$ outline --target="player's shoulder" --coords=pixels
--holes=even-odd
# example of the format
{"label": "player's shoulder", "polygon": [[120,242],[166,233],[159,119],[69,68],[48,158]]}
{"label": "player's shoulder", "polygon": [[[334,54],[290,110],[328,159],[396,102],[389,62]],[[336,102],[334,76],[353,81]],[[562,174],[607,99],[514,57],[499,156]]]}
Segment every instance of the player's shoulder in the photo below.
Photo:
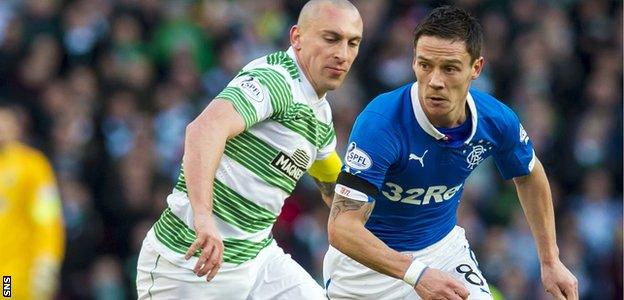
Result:
{"label": "player's shoulder", "polygon": [[412,84],[408,84],[398,88],[381,94],[377,96],[365,107],[360,116],[364,116],[370,118],[395,122],[395,121],[400,119],[405,108],[406,95],[404,94],[409,93]]}
{"label": "player's shoulder", "polygon": [[48,159],[43,152],[36,148],[25,144],[16,142],[9,145],[9,150],[13,153],[14,157],[24,165],[27,165],[31,167],[41,167],[49,165]]}
{"label": "player's shoulder", "polygon": [[276,76],[289,82],[299,80],[301,75],[295,62],[286,51],[277,51],[255,59],[251,61],[243,67],[240,73],[248,73],[252,72],[256,75],[262,74],[266,74],[270,76]]}
{"label": "player's shoulder", "polygon": [[478,113],[480,118],[490,119],[496,121],[502,121],[511,119],[515,118],[515,114],[511,108],[501,101],[493,96],[487,93],[474,88],[471,88],[469,92],[472,97],[477,108]]}
{"label": "player's shoulder", "polygon": [[299,69],[294,59],[285,51],[278,51],[273,53],[272,53],[265,56],[266,63],[274,68],[276,68],[281,71],[285,71],[289,75],[288,77],[292,80],[298,80],[303,75],[299,73]]}

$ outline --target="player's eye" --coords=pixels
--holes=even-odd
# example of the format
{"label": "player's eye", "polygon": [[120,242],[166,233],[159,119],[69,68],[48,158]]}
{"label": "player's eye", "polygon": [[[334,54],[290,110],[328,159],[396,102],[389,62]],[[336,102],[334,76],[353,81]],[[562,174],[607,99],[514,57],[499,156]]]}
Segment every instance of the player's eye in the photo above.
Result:
{"label": "player's eye", "polygon": [[351,41],[350,43],[349,41],[349,46],[354,47],[355,47],[359,46],[359,42],[357,41]]}
{"label": "player's eye", "polygon": [[457,71],[459,70],[455,67],[453,66],[449,66],[445,68],[445,72],[450,73],[452,73]]}
{"label": "player's eye", "polygon": [[429,69],[429,65],[425,63],[419,63],[419,67],[424,70],[428,70]]}
{"label": "player's eye", "polygon": [[337,39],[332,37],[327,37],[323,38],[329,43],[333,43],[337,41]]}

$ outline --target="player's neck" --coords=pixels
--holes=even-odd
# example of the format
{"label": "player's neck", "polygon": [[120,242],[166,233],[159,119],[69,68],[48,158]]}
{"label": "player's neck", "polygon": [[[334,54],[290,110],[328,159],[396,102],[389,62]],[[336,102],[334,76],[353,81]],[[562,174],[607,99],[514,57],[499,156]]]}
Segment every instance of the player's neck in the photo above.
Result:
{"label": "player's neck", "polygon": [[451,111],[445,115],[439,116],[432,116],[425,111],[425,112],[431,123],[433,125],[436,127],[449,128],[454,128],[459,126],[463,124],[466,120],[469,114],[469,107],[464,99],[463,105],[459,105],[456,110]]}
{"label": "player's neck", "polygon": [[294,51],[296,60],[296,62],[299,66],[303,72],[303,76],[305,77],[312,87],[320,100],[327,92],[327,90],[320,90],[318,86],[314,80],[310,75],[309,67],[306,65],[304,61],[300,59],[299,55],[299,51],[295,49]]}

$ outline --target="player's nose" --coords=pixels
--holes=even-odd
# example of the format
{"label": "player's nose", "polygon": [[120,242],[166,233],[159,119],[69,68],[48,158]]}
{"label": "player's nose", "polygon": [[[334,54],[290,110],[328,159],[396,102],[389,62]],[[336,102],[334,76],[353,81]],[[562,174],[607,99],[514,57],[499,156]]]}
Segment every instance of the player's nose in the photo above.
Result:
{"label": "player's nose", "polygon": [[336,48],[334,52],[334,58],[340,63],[342,63],[346,61],[348,54],[348,43],[346,42],[341,42]]}
{"label": "player's nose", "polygon": [[431,76],[428,83],[429,87],[433,88],[434,89],[440,89],[444,87],[444,82],[442,76],[439,71],[433,71],[431,74]]}

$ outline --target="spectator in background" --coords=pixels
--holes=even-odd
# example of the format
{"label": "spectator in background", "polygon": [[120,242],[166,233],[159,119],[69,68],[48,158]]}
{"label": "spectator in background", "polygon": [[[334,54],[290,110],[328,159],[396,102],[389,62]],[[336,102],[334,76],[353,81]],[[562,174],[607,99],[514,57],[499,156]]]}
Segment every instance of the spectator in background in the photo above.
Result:
{"label": "spectator in background", "polygon": [[244,64],[244,43],[234,38],[228,38],[218,42],[216,48],[218,58],[216,67],[203,75],[202,83],[204,98],[209,100],[214,98],[222,89],[226,87],[229,82],[236,74]]}
{"label": "spectator in background", "polygon": [[46,157],[39,151],[20,142],[20,124],[15,110],[3,104],[0,108],[0,237],[0,274],[12,277],[12,297],[16,299],[53,299],[59,285],[59,272],[63,257],[65,245],[61,206],[53,171]]}
{"label": "spectator in background", "polygon": [[618,224],[622,217],[622,205],[615,200],[613,194],[612,181],[611,177],[605,169],[596,169],[585,174],[582,185],[582,193],[576,200],[577,229],[583,241],[587,247],[587,255],[596,264],[601,257],[605,257],[610,250],[614,248],[616,239],[613,230],[622,224]]}

